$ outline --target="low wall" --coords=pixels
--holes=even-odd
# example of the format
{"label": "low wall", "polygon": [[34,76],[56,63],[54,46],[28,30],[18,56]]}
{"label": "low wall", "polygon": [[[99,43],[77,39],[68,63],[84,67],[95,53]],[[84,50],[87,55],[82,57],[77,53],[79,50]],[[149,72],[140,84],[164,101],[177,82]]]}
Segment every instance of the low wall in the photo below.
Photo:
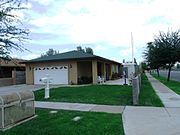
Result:
{"label": "low wall", "polygon": [[4,86],[13,85],[14,81],[14,79],[12,78],[0,78],[0,86]]}

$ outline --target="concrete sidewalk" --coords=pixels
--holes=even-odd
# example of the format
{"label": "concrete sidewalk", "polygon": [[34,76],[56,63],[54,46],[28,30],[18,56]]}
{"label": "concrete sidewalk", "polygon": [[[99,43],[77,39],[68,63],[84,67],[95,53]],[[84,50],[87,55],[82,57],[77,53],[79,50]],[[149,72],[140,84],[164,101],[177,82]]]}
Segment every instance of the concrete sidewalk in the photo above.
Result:
{"label": "concrete sidewalk", "polygon": [[161,100],[165,107],[144,107],[126,106],[122,116],[123,118],[123,125],[124,127],[125,135],[180,135],[180,127],[179,129],[180,121],[180,96],[178,95],[166,86],[157,80],[148,73],[146,73],[146,75],[152,86],[155,91]]}
{"label": "concrete sidewalk", "polygon": [[118,114],[123,113],[122,115],[123,119],[123,123],[125,135],[179,135],[180,133],[180,127],[179,129],[180,121],[180,108],[173,108],[153,107],[145,107],[129,106],[123,107],[125,106],[118,106],[104,105],[88,104],[74,103],[54,102],[44,102],[36,101],[35,103],[35,107],[38,108],[54,109],[67,110],[76,111],[95,112],[99,112],[114,113]]}
{"label": "concrete sidewalk", "polygon": [[124,106],[118,106],[104,105],[88,104],[76,103],[72,103],[56,102],[45,102],[35,101],[35,107],[38,108],[55,109],[67,110],[78,111],[84,111],[88,112],[86,111],[95,112],[99,112],[116,113],[122,113],[124,109]]}
{"label": "concrete sidewalk", "polygon": [[166,86],[159,81],[153,77],[148,73],[146,73],[146,75],[148,78],[148,79],[150,82],[153,88],[161,100],[165,107],[180,107],[180,96],[174,92]]}
{"label": "concrete sidewalk", "polygon": [[122,116],[123,118],[123,123],[125,134],[126,135],[180,135],[180,130],[179,126],[180,124],[180,108],[172,108],[152,107],[140,107],[126,106]]}

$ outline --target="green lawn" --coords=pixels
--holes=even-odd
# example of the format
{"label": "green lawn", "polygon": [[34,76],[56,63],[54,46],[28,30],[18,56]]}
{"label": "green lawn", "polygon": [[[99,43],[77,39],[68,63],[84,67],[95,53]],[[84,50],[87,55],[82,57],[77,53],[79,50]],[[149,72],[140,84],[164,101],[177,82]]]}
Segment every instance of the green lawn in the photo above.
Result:
{"label": "green lawn", "polygon": [[[0,134],[5,135],[124,135],[124,134],[121,115],[119,114],[98,113],[90,112],[83,112],[67,111],[63,111],[59,110],[57,114],[51,114],[49,110],[42,109],[38,109],[35,113],[39,116],[28,122],[22,124],[18,126],[4,132],[0,132]],[[80,120],[75,122],[72,119],[77,116],[80,116],[81,118]]]}
{"label": "green lawn", "polygon": [[45,101],[64,102],[70,102],[85,103],[98,104],[117,105],[132,105],[132,87],[128,86],[107,85],[89,85],[91,86],[73,87],[63,87],[52,89],[50,91],[50,98],[45,100],[44,97],[44,90],[40,90],[35,92],[35,100],[38,101]]}
{"label": "green lawn", "polygon": [[160,76],[158,78],[157,74],[152,74],[153,78],[154,77],[168,87],[176,93],[180,95],[180,82],[174,81],[175,80],[170,80],[168,83],[167,78]]}
{"label": "green lawn", "polygon": [[139,99],[139,105],[148,106],[152,106],[163,107],[163,105],[161,101],[157,95],[156,94],[150,83],[147,78],[145,74],[143,74],[142,77],[142,85],[140,94]]}

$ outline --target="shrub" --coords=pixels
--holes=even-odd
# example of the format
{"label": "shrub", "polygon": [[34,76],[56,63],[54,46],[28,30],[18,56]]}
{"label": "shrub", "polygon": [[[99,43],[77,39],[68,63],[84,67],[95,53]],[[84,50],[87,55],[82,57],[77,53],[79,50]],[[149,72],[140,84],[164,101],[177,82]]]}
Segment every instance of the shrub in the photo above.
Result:
{"label": "shrub", "polygon": [[78,78],[78,84],[87,84],[92,83],[92,77],[82,76]]}
{"label": "shrub", "polygon": [[114,80],[118,78],[118,73],[115,73],[113,72],[111,79]]}

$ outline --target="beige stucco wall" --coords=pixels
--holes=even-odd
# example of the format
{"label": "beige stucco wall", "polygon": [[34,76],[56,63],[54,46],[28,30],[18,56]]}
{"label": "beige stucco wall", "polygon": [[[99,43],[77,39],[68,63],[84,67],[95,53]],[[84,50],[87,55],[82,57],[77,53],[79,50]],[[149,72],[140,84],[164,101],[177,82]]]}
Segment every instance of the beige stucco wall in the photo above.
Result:
{"label": "beige stucco wall", "polygon": [[33,70],[33,66],[28,64],[26,64],[26,84],[27,84],[29,85],[34,84],[34,80],[33,77],[34,79]]}
{"label": "beige stucco wall", "polygon": [[68,81],[70,85],[72,83],[77,84],[77,62],[75,61],[70,61],[68,62],[48,62],[40,63],[26,64],[26,84],[34,84],[34,67],[52,66],[59,66],[64,65],[68,66]]}
{"label": "beige stucco wall", "polygon": [[112,78],[112,74],[114,73],[118,73],[118,64],[111,63],[107,63],[110,65],[109,68],[109,72],[108,73],[110,81]]}
{"label": "beige stucco wall", "polygon": [[68,70],[69,68],[69,74],[68,72],[69,78],[69,84],[77,84],[77,62],[73,61],[74,62],[69,62],[69,66]]}
{"label": "beige stucco wall", "polygon": [[112,73],[118,73],[118,65],[116,64],[112,64]]}

